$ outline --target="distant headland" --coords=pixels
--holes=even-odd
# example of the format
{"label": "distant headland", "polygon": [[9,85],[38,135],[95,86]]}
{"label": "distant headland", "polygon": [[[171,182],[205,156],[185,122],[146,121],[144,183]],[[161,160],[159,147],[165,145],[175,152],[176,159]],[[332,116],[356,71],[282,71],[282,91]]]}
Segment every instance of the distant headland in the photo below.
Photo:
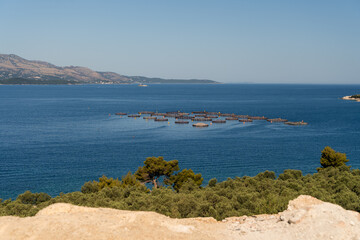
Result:
{"label": "distant headland", "polygon": [[343,100],[351,100],[355,101],[360,102],[360,94],[356,94],[358,95],[346,96],[342,97]]}
{"label": "distant headland", "polygon": [[29,84],[36,85],[51,84],[55,85],[76,84],[159,84],[168,83],[180,84],[184,83],[189,84],[215,84],[220,82],[203,79],[190,79],[186,80],[182,79],[172,79],[152,78],[140,76],[128,76],[122,75],[112,72],[98,72],[85,67],[75,66],[70,66],[60,67],[44,61],[27,60],[16,55],[12,54],[0,54],[0,84],[13,85],[24,85]]}

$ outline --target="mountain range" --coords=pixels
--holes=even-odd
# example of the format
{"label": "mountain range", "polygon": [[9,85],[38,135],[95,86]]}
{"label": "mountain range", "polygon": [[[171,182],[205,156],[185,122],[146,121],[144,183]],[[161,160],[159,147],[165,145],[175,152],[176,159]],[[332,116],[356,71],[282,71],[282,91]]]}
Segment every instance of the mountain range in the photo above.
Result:
{"label": "mountain range", "polygon": [[44,61],[28,60],[13,54],[0,54],[0,84],[133,84],[135,83],[140,84],[163,83],[218,83],[218,82],[210,80],[191,79],[187,80],[179,79],[172,79],[152,78],[140,76],[127,76],[112,72],[103,72],[95,71],[85,67],[75,66],[69,66],[61,67]]}

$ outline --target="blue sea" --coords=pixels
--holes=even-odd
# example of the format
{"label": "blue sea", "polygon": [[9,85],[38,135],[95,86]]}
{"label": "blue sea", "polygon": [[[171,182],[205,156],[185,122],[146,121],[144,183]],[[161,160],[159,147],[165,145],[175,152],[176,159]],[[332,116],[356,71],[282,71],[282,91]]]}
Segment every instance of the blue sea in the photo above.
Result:
{"label": "blue sea", "polygon": [[[134,172],[148,156],[163,156],[167,160],[178,159],[181,168],[190,168],[202,174],[206,182],[213,177],[221,181],[231,177],[248,175],[253,176],[264,170],[275,171],[277,175],[285,169],[300,169],[305,174],[316,172],[322,149],[328,145],[338,151],[346,153],[353,168],[360,168],[360,102],[340,100],[342,96],[360,93],[360,85],[286,85],[236,84],[196,85],[164,84],[141,87],[134,85],[126,85],[10,86],[0,85],[0,199],[13,198],[27,190],[34,192],[46,192],[54,196],[62,192],[79,191],[84,182],[96,179],[103,175],[118,178],[130,171]],[[237,121],[229,121],[225,124],[214,124],[206,128],[195,128],[190,125],[174,124],[173,118],[166,122],[158,122],[115,116],[116,112],[136,113],[140,111],[156,111],[160,112],[179,111],[204,111],[243,114],[273,118],[280,117],[295,121],[303,120],[310,124],[306,126],[289,126],[282,123],[271,123],[264,121],[256,121],[244,124]]]}

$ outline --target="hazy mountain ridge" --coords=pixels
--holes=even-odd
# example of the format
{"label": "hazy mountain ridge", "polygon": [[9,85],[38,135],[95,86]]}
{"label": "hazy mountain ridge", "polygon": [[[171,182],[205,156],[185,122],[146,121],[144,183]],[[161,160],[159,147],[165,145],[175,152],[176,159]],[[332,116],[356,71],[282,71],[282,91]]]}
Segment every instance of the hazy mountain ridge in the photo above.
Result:
{"label": "hazy mountain ridge", "polygon": [[27,80],[31,80],[32,84],[37,80],[50,83],[55,80],[61,84],[71,83],[72,84],[118,84],[141,83],[216,83],[215,81],[209,80],[201,80],[193,79],[189,80],[171,79],[151,78],[139,76],[134,77],[122,75],[112,72],[97,72],[85,67],[75,66],[70,66],[60,67],[47,62],[34,60],[27,60],[16,55],[12,54],[0,54],[0,81],[6,80],[6,85],[14,79],[23,79],[22,84],[26,84]]}

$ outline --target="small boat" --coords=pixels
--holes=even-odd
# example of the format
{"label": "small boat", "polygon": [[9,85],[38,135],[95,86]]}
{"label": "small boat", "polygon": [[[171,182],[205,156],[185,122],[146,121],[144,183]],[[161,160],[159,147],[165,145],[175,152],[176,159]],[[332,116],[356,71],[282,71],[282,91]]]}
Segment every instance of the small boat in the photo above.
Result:
{"label": "small boat", "polygon": [[119,112],[114,114],[117,115],[121,115],[119,116],[126,115],[127,115],[127,113]]}
{"label": "small boat", "polygon": [[203,123],[197,123],[192,125],[194,126],[192,127],[207,127],[210,125]]}
{"label": "small boat", "polygon": [[148,85],[144,84],[140,84],[137,86],[142,87],[148,87]]}

